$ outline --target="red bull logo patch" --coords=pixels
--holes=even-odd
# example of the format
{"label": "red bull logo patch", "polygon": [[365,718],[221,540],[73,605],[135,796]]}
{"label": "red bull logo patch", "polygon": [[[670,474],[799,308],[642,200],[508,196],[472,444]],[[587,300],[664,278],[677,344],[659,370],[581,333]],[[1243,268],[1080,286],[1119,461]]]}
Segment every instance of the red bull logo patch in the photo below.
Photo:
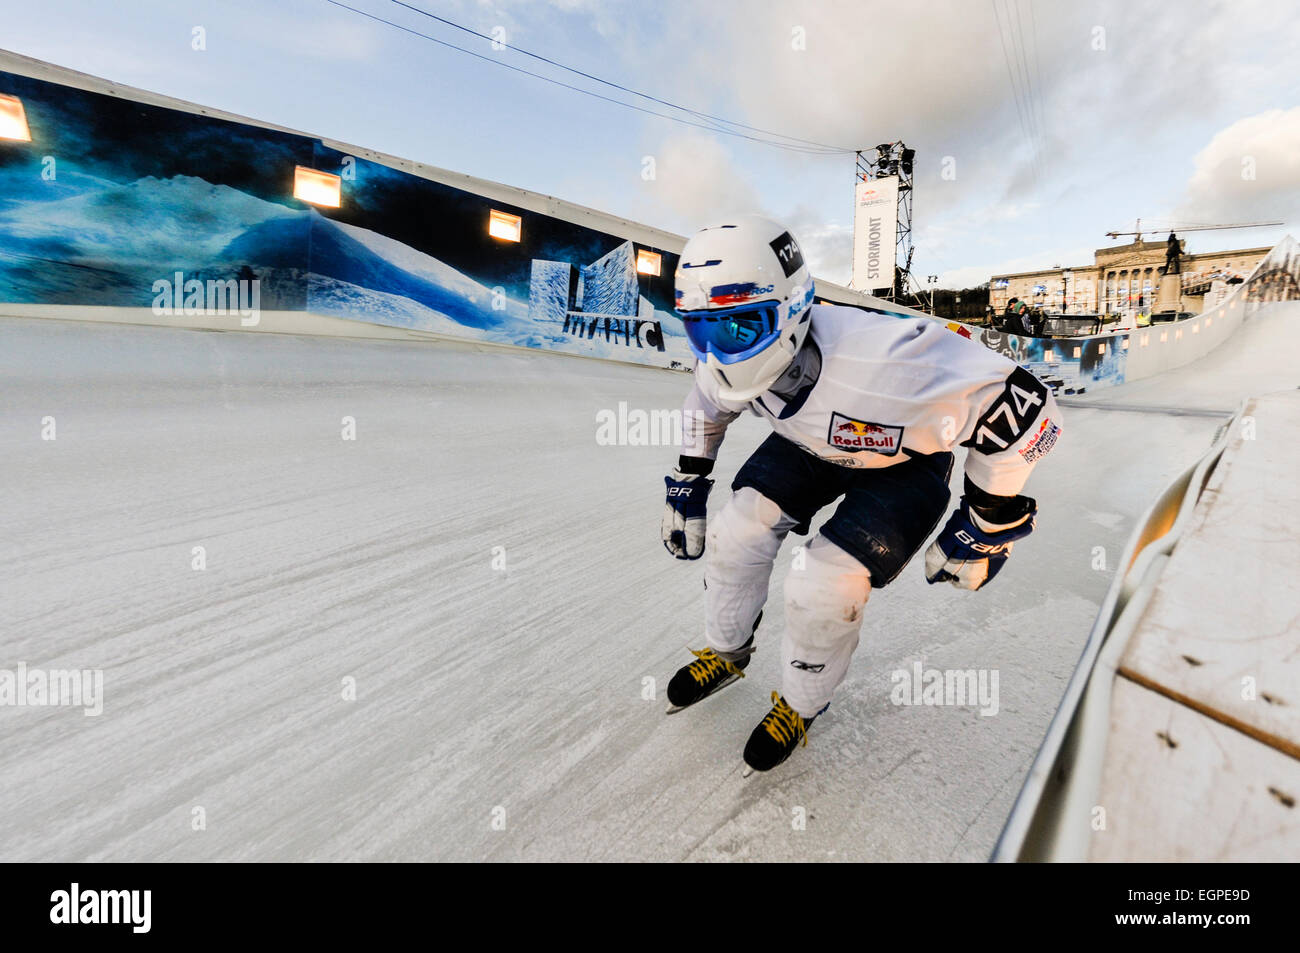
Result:
{"label": "red bull logo patch", "polygon": [[1059,436],[1061,429],[1057,424],[1049,419],[1044,419],[1040,425],[1039,430],[1027,444],[1018,451],[1026,463],[1034,463],[1053,448]]}
{"label": "red bull logo patch", "polygon": [[892,426],[858,420],[833,411],[827,443],[834,449],[852,452],[872,452],[892,456],[900,450],[904,428],[900,426]]}

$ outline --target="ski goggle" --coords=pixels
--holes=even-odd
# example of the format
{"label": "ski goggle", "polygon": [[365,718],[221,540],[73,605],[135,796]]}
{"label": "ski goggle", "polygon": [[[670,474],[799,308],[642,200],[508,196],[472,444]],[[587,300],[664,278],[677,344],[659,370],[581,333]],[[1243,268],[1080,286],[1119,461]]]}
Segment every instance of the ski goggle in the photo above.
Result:
{"label": "ski goggle", "polygon": [[704,361],[711,352],[721,364],[733,364],[745,360],[766,349],[780,336],[778,304],[769,301],[743,305],[721,310],[677,312],[683,323],[691,349],[699,360]]}

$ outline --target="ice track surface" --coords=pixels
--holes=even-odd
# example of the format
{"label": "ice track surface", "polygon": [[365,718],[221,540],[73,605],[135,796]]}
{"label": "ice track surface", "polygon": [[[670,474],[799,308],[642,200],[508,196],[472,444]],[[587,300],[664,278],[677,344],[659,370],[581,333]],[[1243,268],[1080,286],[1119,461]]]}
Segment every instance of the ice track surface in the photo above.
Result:
{"label": "ice track surface", "polygon": [[[918,557],[892,586],[873,593],[849,677],[804,747],[782,769],[742,781],[740,750],[778,683],[781,585],[797,538],[783,549],[749,677],[693,710],[665,717],[663,687],[702,639],[702,563],[672,560],[658,541],[664,474],[676,458],[673,447],[598,446],[598,411],[678,407],[689,377],[541,353],[0,318],[0,667],[103,669],[105,702],[99,718],[72,708],[0,707],[0,860],[639,860],[722,859],[981,860],[987,857],[1069,676],[1134,520],[1168,479],[1204,450],[1221,419],[1070,407],[1062,440],[1028,486],[1040,505],[1039,528],[983,593],[926,586]],[[924,668],[997,670],[1000,710],[891,705],[891,671]],[[722,506],[730,477],[767,431],[744,417],[723,444],[713,505]],[[1143,403],[1180,402],[1177,386],[1144,385]],[[206,571],[191,569],[193,546],[206,548]],[[341,440],[343,417],[355,418],[356,441]],[[57,440],[41,440],[44,417],[55,418]],[[356,701],[343,700],[344,679],[355,679]],[[1100,546],[1108,568],[1092,568]],[[207,829],[191,829],[199,807]]]}

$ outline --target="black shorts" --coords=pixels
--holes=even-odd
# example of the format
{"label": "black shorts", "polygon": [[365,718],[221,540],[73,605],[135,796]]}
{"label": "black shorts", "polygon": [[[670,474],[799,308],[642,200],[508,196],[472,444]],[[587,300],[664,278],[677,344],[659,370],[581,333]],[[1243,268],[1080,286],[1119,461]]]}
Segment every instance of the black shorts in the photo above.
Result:
{"label": "black shorts", "polygon": [[925,542],[945,514],[950,496],[948,484],[954,461],[953,453],[910,455],[910,459],[885,468],[847,468],[821,459],[774,433],[765,440],[740,469],[732,484],[733,491],[752,486],[800,523],[793,531],[806,535],[817,512],[838,497],[844,497],[831,518],[818,531],[863,564],[870,571],[873,589],[890,583]]}

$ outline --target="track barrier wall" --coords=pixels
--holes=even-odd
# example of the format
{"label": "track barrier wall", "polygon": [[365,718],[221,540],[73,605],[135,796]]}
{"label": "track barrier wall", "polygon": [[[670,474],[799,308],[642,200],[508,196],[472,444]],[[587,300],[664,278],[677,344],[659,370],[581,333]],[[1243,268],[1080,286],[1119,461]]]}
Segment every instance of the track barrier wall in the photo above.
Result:
{"label": "track barrier wall", "polygon": [[[692,364],[680,321],[672,312],[672,282],[682,237],[556,199],[287,130],[116,84],[0,51],[0,94],[21,102],[32,141],[0,140],[0,314],[214,329],[404,338],[443,338],[544,350],[684,370]],[[1295,290],[1300,269],[1295,243],[1289,238],[1276,247],[1232,298],[1202,316],[1131,332],[1066,339],[1035,339],[947,321],[947,328],[1012,358],[1065,395],[1081,394],[1182,366],[1209,352],[1241,325],[1251,301]],[[320,207],[293,197],[298,168],[324,173],[339,188],[339,208]],[[818,298],[905,317],[934,317],[818,280]],[[518,229],[518,241],[490,233],[489,224],[499,216]]]}

